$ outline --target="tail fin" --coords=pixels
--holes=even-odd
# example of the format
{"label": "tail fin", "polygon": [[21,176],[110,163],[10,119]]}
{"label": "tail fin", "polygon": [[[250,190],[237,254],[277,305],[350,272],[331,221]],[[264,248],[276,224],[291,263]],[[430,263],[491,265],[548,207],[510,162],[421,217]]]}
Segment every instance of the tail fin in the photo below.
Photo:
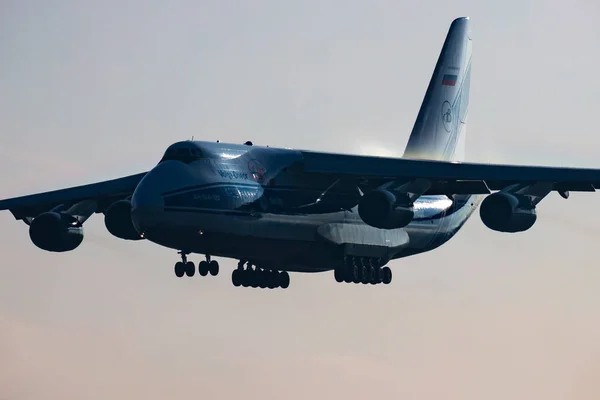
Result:
{"label": "tail fin", "polygon": [[472,47],[471,30],[471,21],[467,16],[453,20],[436,65],[404,153],[404,157],[411,158],[442,160],[462,160],[464,156],[464,140],[468,107],[470,80]]}

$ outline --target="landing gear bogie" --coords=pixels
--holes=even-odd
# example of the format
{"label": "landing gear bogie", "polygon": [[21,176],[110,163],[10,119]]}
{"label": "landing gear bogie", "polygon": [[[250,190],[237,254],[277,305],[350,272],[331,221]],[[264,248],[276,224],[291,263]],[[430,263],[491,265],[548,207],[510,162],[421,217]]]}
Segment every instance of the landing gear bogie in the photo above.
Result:
{"label": "landing gear bogie", "polygon": [[354,257],[348,257],[344,259],[344,264],[334,270],[334,275],[336,282],[340,283],[342,282],[359,284],[357,283],[375,285],[381,283],[388,285],[392,279],[392,270],[388,267],[384,267],[384,262],[379,259],[373,259]]}
{"label": "landing gear bogie", "polygon": [[253,268],[250,262],[244,269],[244,262],[240,262],[237,269],[232,272],[232,282],[235,287],[248,287],[266,289],[285,288],[289,287],[290,279],[288,272],[284,271],[266,270],[259,268]]}

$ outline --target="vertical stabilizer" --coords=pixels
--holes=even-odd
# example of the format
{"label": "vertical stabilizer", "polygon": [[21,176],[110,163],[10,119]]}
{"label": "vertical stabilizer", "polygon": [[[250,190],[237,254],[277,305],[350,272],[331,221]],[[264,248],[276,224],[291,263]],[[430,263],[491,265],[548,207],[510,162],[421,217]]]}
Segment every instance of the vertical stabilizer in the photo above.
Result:
{"label": "vertical stabilizer", "polygon": [[469,94],[472,46],[471,31],[471,20],[467,17],[454,19],[451,25],[436,65],[404,153],[404,157],[411,158],[441,160],[462,160],[464,156],[464,150]]}

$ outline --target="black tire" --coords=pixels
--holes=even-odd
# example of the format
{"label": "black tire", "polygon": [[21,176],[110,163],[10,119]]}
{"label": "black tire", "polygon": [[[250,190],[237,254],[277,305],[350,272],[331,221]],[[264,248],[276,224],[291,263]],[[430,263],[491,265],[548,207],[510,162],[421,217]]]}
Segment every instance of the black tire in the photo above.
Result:
{"label": "black tire", "polygon": [[250,287],[255,288],[259,287],[259,278],[258,273],[259,275],[259,270],[255,269],[253,270],[248,270],[249,284]]}
{"label": "black tire", "polygon": [[190,261],[185,264],[185,272],[188,277],[190,277],[194,276],[195,272],[195,266],[193,262]]}
{"label": "black tire", "polygon": [[250,272],[247,270],[240,270],[240,273],[239,273],[241,285],[243,287],[249,287],[250,281]]}
{"label": "black tire", "polygon": [[374,285],[378,283],[377,274],[377,269],[374,267],[370,267],[369,272],[369,283]]}
{"label": "black tire", "polygon": [[179,278],[183,277],[183,276],[185,273],[185,265],[181,262],[177,262],[175,265],[174,269],[175,275]]}
{"label": "black tire", "polygon": [[205,276],[207,275],[209,270],[209,266],[207,262],[205,261],[201,261],[198,265],[198,271],[200,275],[204,277]]}
{"label": "black tire", "polygon": [[334,277],[336,281],[336,282],[340,283],[344,281],[344,276],[343,269],[341,268],[338,268],[334,269]]}
{"label": "black tire", "polygon": [[363,265],[361,269],[361,277],[360,275],[361,283],[364,284],[368,284],[370,279],[370,268],[364,265]]}
{"label": "black tire", "polygon": [[268,284],[269,289],[274,289],[279,287],[279,282],[278,277],[279,275],[277,271],[270,271],[268,275],[269,286]]}
{"label": "black tire", "polygon": [[219,271],[219,265],[217,261],[215,260],[211,260],[208,266],[209,272],[212,276],[214,276],[218,275]]}
{"label": "black tire", "polygon": [[392,279],[392,272],[390,268],[389,267],[386,267],[382,268],[382,282],[387,285],[387,284],[391,283]]}
{"label": "black tire", "polygon": [[290,283],[290,279],[289,275],[287,271],[283,271],[279,273],[279,286],[284,289],[288,288]]}
{"label": "black tire", "polygon": [[232,278],[232,283],[235,287],[239,287],[241,285],[240,272],[240,271],[236,269],[232,273],[231,280]]}
{"label": "black tire", "polygon": [[267,288],[267,278],[268,280],[267,272],[263,270],[257,270],[257,279],[258,287],[262,289]]}
{"label": "black tire", "polygon": [[360,268],[356,265],[355,265],[352,270],[352,282],[356,284],[360,283]]}
{"label": "black tire", "polygon": [[342,269],[343,273],[343,281],[346,283],[351,283],[353,280],[353,271],[354,267],[350,264],[348,264]]}

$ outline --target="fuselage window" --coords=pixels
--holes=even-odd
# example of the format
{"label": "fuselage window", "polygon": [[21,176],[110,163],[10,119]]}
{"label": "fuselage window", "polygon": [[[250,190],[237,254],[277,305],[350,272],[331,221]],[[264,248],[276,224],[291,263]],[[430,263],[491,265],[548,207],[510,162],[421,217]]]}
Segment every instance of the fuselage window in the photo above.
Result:
{"label": "fuselage window", "polygon": [[194,161],[199,160],[203,158],[201,151],[195,148],[180,148],[176,149],[171,149],[167,150],[160,162],[167,161],[179,161],[188,164]]}

